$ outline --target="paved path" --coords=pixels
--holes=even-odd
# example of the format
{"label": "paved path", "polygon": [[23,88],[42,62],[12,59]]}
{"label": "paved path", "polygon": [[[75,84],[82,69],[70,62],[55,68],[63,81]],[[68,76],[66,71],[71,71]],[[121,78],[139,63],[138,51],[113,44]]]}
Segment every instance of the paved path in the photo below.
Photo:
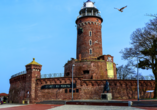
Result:
{"label": "paved path", "polygon": [[60,105],[56,104],[58,105],[52,104],[32,104],[28,105],[16,104],[2,104],[4,105],[0,105],[0,110],[157,110],[157,108],[151,107],[126,107],[122,106],[124,107],[120,106],[101,106],[85,105]]}

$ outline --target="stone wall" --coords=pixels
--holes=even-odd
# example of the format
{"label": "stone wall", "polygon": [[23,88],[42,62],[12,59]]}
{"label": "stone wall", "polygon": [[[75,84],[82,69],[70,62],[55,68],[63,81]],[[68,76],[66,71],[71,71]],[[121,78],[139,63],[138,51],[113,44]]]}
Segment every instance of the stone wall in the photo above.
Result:
{"label": "stone wall", "polygon": [[[72,65],[75,64],[74,68],[73,69],[73,76],[76,77],[80,76],[84,78],[82,79],[117,79],[116,68],[116,66],[114,62],[113,61],[113,56],[109,55],[103,55],[95,59],[93,59],[87,60],[89,59],[83,60],[84,59],[79,60],[73,59],[67,63],[65,64],[64,69],[65,67],[64,72],[64,77],[71,76],[72,76]],[[110,78],[108,77],[107,68],[107,63],[108,57],[111,57],[111,60],[113,64],[113,70],[114,78]],[[89,74],[84,74],[83,70],[84,71],[87,70],[89,71]]]}
{"label": "stone wall", "polygon": [[[38,102],[46,100],[67,100],[71,100],[72,96],[72,93],[68,91],[72,88],[66,89],[68,90],[67,93],[65,93],[65,89],[49,89],[41,90],[41,86],[49,84],[71,84],[71,78],[69,77],[65,78],[52,78],[38,79],[36,85],[36,95],[35,102]],[[75,77],[74,80],[74,84],[76,81],[76,88],[74,88],[74,90],[79,89],[79,92],[77,93],[73,93],[73,98],[76,99],[101,99],[101,94],[103,91],[104,86],[106,82],[105,80],[83,80],[83,77]],[[108,80],[110,85],[110,89],[109,93],[113,93],[112,94],[113,99],[137,99],[137,81],[135,80]],[[155,86],[155,81],[147,80],[140,80],[139,84],[140,90],[140,98],[149,98],[150,93],[146,93],[146,90],[153,90]],[[153,98],[153,94],[154,96],[153,92],[151,97]]]}
{"label": "stone wall", "polygon": [[[44,85],[55,84],[71,84],[72,80],[72,78],[70,77],[59,77],[57,78],[46,78],[40,79],[42,78],[36,78],[35,82],[33,82],[35,87],[35,93],[33,93],[34,97],[35,98],[30,98],[30,103],[34,103],[46,100],[71,100],[72,96],[72,93],[70,92],[71,88],[64,88],[60,89],[56,88],[52,89],[42,89],[40,88]],[[101,94],[103,91],[104,86],[106,82],[106,80],[102,79],[103,80],[85,79],[82,77],[74,77],[73,79],[73,83],[76,83],[76,88],[74,88],[75,92],[73,94],[73,99],[101,99]],[[108,79],[109,85],[110,85],[110,89],[109,93],[113,93],[112,94],[113,99],[137,99],[137,81],[135,80],[124,80],[112,79]],[[10,101],[12,101],[14,103],[22,103],[22,99],[23,101],[27,96],[27,91],[26,84],[29,82],[26,82],[26,74],[25,74],[10,79],[9,102]],[[140,80],[139,82],[139,86],[140,98],[149,98],[150,93],[146,93],[146,90],[154,90],[155,85],[155,81],[153,80]],[[151,96],[153,99],[154,94],[152,92]],[[67,90],[67,93],[64,91]],[[75,91],[78,90],[78,92]]]}
{"label": "stone wall", "polygon": [[8,101],[10,101],[14,103],[22,103],[22,100],[26,97],[25,94],[26,94],[25,91],[26,87],[25,89],[26,83],[26,74],[22,75],[21,75],[10,79],[10,88],[9,92]]}
{"label": "stone wall", "polygon": [[[61,99],[59,100],[71,99],[71,93],[69,93],[69,89],[67,89],[68,93],[65,93],[65,89],[42,89],[40,88],[44,85],[55,84],[71,84],[72,80],[72,78],[70,77],[62,77],[58,78],[49,78],[41,79],[37,79],[36,84],[36,91],[35,102],[38,102],[46,100],[52,100]],[[80,82],[81,84],[82,77],[75,77],[73,78],[74,82],[73,80],[74,84],[76,81],[76,88],[74,88],[74,90],[79,89],[79,93],[74,93],[74,97],[78,99],[79,98],[79,94],[81,89]]]}

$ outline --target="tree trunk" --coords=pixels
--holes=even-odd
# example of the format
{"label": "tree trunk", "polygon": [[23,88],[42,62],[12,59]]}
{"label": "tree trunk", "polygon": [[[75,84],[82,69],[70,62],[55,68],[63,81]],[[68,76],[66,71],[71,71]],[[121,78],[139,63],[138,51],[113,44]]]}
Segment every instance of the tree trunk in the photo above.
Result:
{"label": "tree trunk", "polygon": [[154,98],[157,98],[157,73],[155,72],[154,71],[155,81],[155,85],[154,94]]}
{"label": "tree trunk", "polygon": [[154,98],[157,98],[157,77],[155,75],[155,87],[154,94]]}

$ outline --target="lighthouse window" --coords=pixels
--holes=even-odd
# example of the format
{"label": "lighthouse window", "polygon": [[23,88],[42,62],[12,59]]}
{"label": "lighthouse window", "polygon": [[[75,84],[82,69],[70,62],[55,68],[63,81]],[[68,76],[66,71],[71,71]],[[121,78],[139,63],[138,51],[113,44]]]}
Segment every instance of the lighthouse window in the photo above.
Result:
{"label": "lighthouse window", "polygon": [[89,36],[92,36],[92,31],[89,31]]}
{"label": "lighthouse window", "polygon": [[89,49],[89,54],[92,54],[92,49]]}
{"label": "lighthouse window", "polygon": [[89,41],[89,45],[92,45],[92,40],[90,39]]}

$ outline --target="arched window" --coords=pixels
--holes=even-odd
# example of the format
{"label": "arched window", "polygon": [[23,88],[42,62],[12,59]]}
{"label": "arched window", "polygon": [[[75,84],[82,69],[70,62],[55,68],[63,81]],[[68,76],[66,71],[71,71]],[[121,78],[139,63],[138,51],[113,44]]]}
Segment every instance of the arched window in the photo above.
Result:
{"label": "arched window", "polygon": [[89,43],[90,47],[92,44],[92,40],[90,38]]}
{"label": "arched window", "polygon": [[89,31],[89,36],[92,36],[92,31]]}
{"label": "arched window", "polygon": [[89,49],[89,54],[92,54],[92,49]]}

